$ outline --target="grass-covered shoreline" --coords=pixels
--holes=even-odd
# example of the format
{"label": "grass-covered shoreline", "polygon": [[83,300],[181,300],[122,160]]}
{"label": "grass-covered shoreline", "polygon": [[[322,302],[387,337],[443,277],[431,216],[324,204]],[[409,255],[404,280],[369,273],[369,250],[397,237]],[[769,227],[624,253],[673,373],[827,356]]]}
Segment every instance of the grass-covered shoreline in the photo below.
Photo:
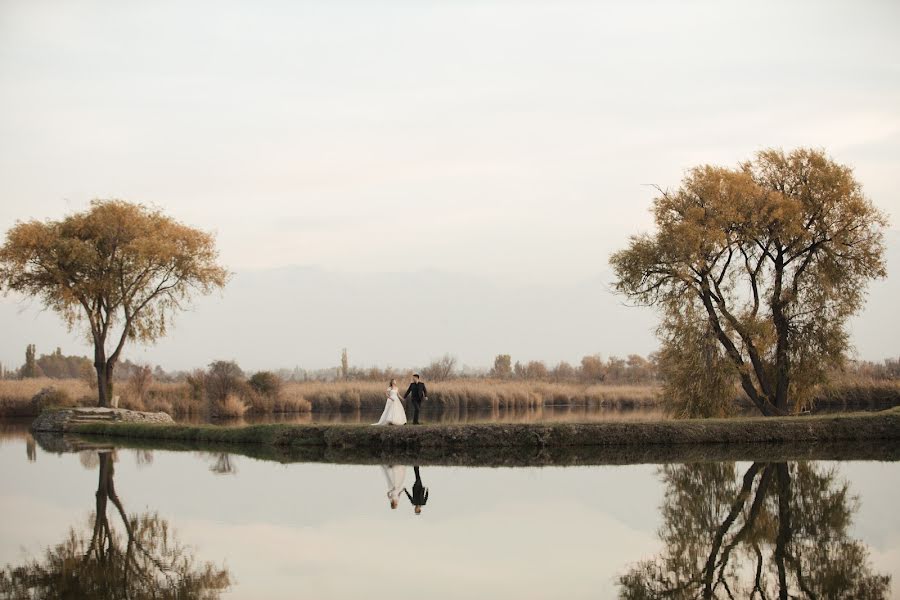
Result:
{"label": "grass-covered shoreline", "polygon": [[56,442],[48,442],[46,437],[37,437],[44,450],[56,452],[87,450],[135,449],[234,455],[282,463],[320,463],[366,465],[389,464],[489,467],[579,466],[688,463],[729,461],[770,462],[824,460],[900,461],[900,444],[885,444],[883,440],[868,442],[765,443],[592,446],[547,447],[537,451],[524,450],[520,447],[460,448],[450,451],[432,449],[415,451],[399,449],[377,450],[366,448],[293,447],[219,442],[187,442],[87,435],[55,436]]}
{"label": "grass-covered shoreline", "polygon": [[487,464],[520,464],[652,462],[707,457],[760,459],[774,446],[785,446],[779,453],[807,459],[842,458],[849,448],[854,458],[893,460],[900,458],[900,408],[881,412],[802,417],[721,419],[642,422],[432,425],[396,427],[374,427],[363,425],[308,425],[268,424],[231,427],[208,425],[158,425],[135,423],[92,423],[73,426],[69,431],[97,442],[107,441],[115,445],[136,441],[147,447],[179,446],[194,449],[227,448],[288,459],[351,462],[414,461],[453,464]]}

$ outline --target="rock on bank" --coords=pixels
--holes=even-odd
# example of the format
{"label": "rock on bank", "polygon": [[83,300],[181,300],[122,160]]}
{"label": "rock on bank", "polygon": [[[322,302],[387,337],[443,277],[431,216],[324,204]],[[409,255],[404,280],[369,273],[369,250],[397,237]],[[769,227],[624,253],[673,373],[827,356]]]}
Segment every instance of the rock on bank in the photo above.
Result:
{"label": "rock on bank", "polygon": [[39,415],[31,425],[32,431],[45,432],[66,432],[79,425],[99,423],[134,423],[157,424],[173,424],[174,422],[171,416],[162,412],[149,413],[117,408],[85,407],[46,410]]}

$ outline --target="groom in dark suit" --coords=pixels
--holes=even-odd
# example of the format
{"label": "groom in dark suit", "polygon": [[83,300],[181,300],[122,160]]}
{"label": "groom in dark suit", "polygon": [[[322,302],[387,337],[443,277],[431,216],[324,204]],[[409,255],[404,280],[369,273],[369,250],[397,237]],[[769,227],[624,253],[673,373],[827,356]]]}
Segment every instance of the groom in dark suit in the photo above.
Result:
{"label": "groom in dark suit", "polygon": [[410,399],[413,407],[413,424],[419,424],[419,415],[421,404],[423,401],[427,400],[427,390],[425,384],[420,381],[420,377],[418,373],[413,375],[413,380],[409,386],[404,396],[404,399]]}
{"label": "groom in dark suit", "polygon": [[411,496],[405,487],[403,491],[414,506],[415,515],[420,515],[423,506],[427,503],[428,497],[428,488],[425,487],[421,479],[419,468],[419,466],[414,466],[415,480],[413,487],[413,493]]}

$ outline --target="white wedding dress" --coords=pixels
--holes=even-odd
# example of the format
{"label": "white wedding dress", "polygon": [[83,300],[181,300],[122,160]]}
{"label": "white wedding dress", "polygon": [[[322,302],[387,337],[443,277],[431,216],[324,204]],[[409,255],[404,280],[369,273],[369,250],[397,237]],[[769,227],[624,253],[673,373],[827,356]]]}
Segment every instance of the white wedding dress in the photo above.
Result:
{"label": "white wedding dress", "polygon": [[388,489],[387,495],[393,505],[399,502],[400,495],[404,489],[406,474],[406,467],[402,465],[382,465],[383,472],[387,481]]}
{"label": "white wedding dress", "polygon": [[404,408],[400,399],[397,388],[389,388],[387,391],[386,405],[379,421],[372,425],[402,425],[406,424],[407,420]]}

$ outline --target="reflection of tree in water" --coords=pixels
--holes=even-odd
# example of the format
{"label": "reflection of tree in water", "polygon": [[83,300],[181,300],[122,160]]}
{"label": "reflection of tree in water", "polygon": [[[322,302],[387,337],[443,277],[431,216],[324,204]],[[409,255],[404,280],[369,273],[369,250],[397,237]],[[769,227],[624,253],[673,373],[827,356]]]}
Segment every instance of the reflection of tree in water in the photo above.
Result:
{"label": "reflection of tree in water", "polygon": [[153,464],[154,456],[152,450],[142,449],[136,449],[134,452],[136,463],[139,468],[145,467]]}
{"label": "reflection of tree in water", "polygon": [[227,453],[217,453],[214,463],[210,468],[211,471],[217,474],[236,474],[237,470],[236,466],[232,459],[231,455]]}
{"label": "reflection of tree in water", "polygon": [[209,470],[218,475],[232,475],[237,474],[238,470],[234,455],[223,452],[198,451],[193,454],[204,461],[210,461]]}
{"label": "reflection of tree in water", "polygon": [[847,537],[852,515],[859,507],[858,497],[850,495],[847,483],[837,479],[835,468],[823,469],[811,462],[767,464],[754,462],[740,479],[734,463],[667,465],[660,470],[667,488],[662,509],[663,525],[658,534],[666,547],[656,558],[638,563],[620,578],[620,597],[628,599],[673,598],[848,598],[871,599],[887,598],[891,577],[872,573],[865,544]]}
{"label": "reflection of tree in water", "polygon": [[[99,466],[100,462],[99,458],[100,454],[94,450],[83,450],[78,453],[80,464],[87,470],[94,470]],[[117,462],[117,456],[115,450],[111,450],[108,454],[110,462]]]}
{"label": "reflection of tree in water", "polygon": [[[114,468],[111,453],[99,453],[99,481],[90,535],[71,530],[62,543],[47,549],[44,558],[0,571],[0,597],[13,599],[40,598],[153,599],[194,599],[213,600],[231,585],[228,571],[209,563],[197,564],[188,549],[180,544],[166,521],[154,513],[128,516],[116,492],[113,478]],[[122,522],[124,535],[111,526],[107,510],[114,510]]]}

